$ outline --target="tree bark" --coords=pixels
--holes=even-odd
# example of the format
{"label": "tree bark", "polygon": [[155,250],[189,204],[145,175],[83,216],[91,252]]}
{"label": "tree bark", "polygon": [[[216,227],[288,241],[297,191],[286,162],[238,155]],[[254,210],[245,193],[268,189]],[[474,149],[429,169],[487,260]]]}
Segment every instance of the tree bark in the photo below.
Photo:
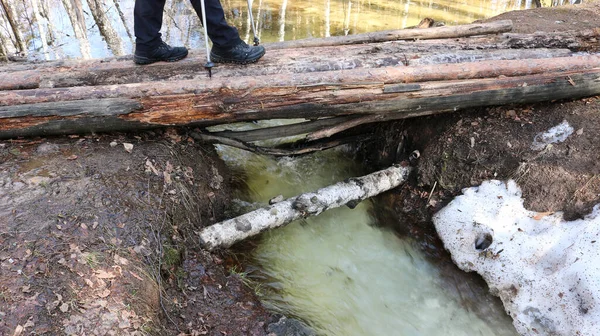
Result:
{"label": "tree bark", "polygon": [[[459,63],[490,60],[504,60],[535,59],[571,56],[575,54],[567,49],[497,50],[460,50],[442,49],[437,46],[433,49],[413,50],[401,43],[374,44],[368,48],[356,46],[277,50],[268,53],[259,65],[245,67],[220,65],[213,69],[213,78],[248,76],[264,76],[272,74],[293,74],[362,68],[380,68],[388,66],[399,67],[449,63]],[[129,61],[65,63],[61,66],[13,72],[8,76],[0,77],[0,90],[6,90],[80,86],[90,86],[135,83],[153,81],[167,81],[177,79],[194,79],[206,82],[206,71],[203,67],[205,56],[193,55],[188,58],[175,63],[164,63],[140,67]],[[325,59],[316,55],[331,55]]]}
{"label": "tree bark", "polygon": [[40,0],[31,0],[32,7],[32,11],[35,19],[38,30],[40,40],[44,56],[44,59],[49,60],[48,47],[48,43],[47,43],[45,30],[42,21],[42,17],[40,13],[40,4],[37,2]]}
{"label": "tree bark", "polygon": [[[134,130],[165,126],[189,125],[204,126],[244,121],[285,118],[317,118],[358,114],[383,114],[384,118],[400,119],[451,111],[472,107],[535,102],[586,97],[600,94],[600,68],[557,72],[511,77],[497,77],[478,79],[462,79],[413,83],[408,84],[383,80],[370,82],[317,81],[312,84],[301,84],[274,87],[253,85],[223,86],[213,91],[194,87],[167,95],[154,95],[154,90],[141,91],[138,85],[128,88],[132,91],[107,88],[92,95],[94,99],[70,101],[69,114],[63,113],[64,100],[71,100],[81,92],[59,91],[40,93],[35,90],[18,98],[19,102],[47,100],[52,103],[45,103],[0,107],[0,138],[10,138],[22,136]],[[105,98],[119,98],[131,101],[127,108],[116,110],[100,110],[96,113],[89,113],[90,106],[102,103]],[[0,101],[4,102],[16,100],[2,97]],[[247,84],[252,80],[239,80]],[[16,94],[24,91],[7,91]],[[71,94],[70,98],[60,93]],[[76,88],[81,91],[89,88]]]}
{"label": "tree bark", "polygon": [[204,248],[211,250],[222,247],[229,247],[242,240],[256,235],[264,231],[288,224],[295,220],[312,216],[316,216],[328,209],[339,207],[348,204],[352,209],[361,201],[396,187],[403,183],[407,178],[411,170],[410,167],[392,166],[392,167],[358,178],[353,178],[318,190],[314,192],[301,194],[270,206],[259,209],[229,220],[209,226],[200,232],[200,241]]}

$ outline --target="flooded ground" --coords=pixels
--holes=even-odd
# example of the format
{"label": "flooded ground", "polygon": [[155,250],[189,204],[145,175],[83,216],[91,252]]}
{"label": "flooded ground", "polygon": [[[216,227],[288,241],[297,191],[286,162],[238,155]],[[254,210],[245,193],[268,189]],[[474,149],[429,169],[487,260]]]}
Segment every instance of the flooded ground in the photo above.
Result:
{"label": "flooded ground", "polygon": [[[417,25],[422,18],[429,17],[449,25],[467,23],[497,15],[506,11],[536,7],[538,3],[543,6],[559,5],[579,0],[455,0],[425,1],[401,0],[397,1],[385,0],[366,1],[340,0],[251,0],[258,35],[263,42],[270,42],[315,37],[323,37],[392,29],[399,29]],[[30,59],[97,58],[132,53],[134,45],[133,26],[133,0],[86,1],[74,0],[29,0],[25,1],[5,1],[7,7],[0,10],[0,54],[26,56]],[[163,37],[168,43],[199,49],[204,47],[203,35],[200,22],[189,1],[181,0],[166,0],[162,31]],[[239,29],[241,37],[248,41],[252,39],[246,0],[223,0],[227,22]]]}

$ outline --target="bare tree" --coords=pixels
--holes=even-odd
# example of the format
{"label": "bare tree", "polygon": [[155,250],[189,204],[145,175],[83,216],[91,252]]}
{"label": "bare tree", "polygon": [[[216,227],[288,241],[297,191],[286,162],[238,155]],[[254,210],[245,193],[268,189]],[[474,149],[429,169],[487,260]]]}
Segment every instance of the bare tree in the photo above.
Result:
{"label": "bare tree", "polygon": [[83,58],[91,58],[91,47],[87,37],[86,25],[81,0],[62,0],[63,4],[71,22],[75,36],[80,43],[80,47],[81,53]]}
{"label": "bare tree", "polygon": [[127,22],[127,21],[120,7],[119,0],[113,0],[117,11],[125,29],[128,36],[132,44],[134,43],[134,40],[128,25]]}
{"label": "bare tree", "polygon": [[18,17],[15,10],[13,2],[5,0],[0,0],[0,4],[6,16],[8,22],[12,30],[16,43],[16,45],[20,52],[27,55],[27,47],[21,31],[20,32],[20,27],[18,21]]}
{"label": "bare tree", "polygon": [[[285,39],[285,28],[286,18],[287,0],[283,0],[280,11],[279,18],[279,41],[284,41]],[[327,0],[328,2],[331,0]]]}
{"label": "bare tree", "polygon": [[108,46],[114,55],[119,56],[123,55],[124,53],[121,43],[121,40],[111,23],[106,11],[101,1],[95,0],[88,0],[87,2],[93,17],[97,25],[101,35],[103,36]]}
{"label": "bare tree", "polygon": [[38,30],[38,32],[43,51],[44,59],[49,60],[48,48],[48,44],[46,39],[46,35],[44,27],[42,23],[42,17],[40,13],[40,4],[37,2],[40,0],[31,0],[32,9]]}

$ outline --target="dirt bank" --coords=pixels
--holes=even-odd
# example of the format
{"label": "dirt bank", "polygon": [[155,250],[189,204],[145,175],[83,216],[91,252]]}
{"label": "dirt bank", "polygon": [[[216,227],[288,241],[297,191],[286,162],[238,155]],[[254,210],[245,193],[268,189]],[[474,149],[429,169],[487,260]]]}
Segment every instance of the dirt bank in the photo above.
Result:
{"label": "dirt bank", "polygon": [[[212,146],[200,146],[184,135],[168,130],[131,135],[95,136],[7,141],[0,143],[0,301],[0,335],[10,335],[23,328],[23,334],[75,334],[112,335],[145,334],[168,335],[265,335],[269,315],[238,276],[230,271],[235,265],[235,260],[226,255],[210,254],[198,248],[196,234],[199,228],[222,219],[229,200],[228,177]],[[124,144],[134,145],[130,150]]]}

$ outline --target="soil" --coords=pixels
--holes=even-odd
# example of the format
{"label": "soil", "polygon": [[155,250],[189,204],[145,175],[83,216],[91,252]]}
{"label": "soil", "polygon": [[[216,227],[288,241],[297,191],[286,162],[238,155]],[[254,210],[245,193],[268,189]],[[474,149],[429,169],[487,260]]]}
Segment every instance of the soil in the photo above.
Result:
{"label": "soil", "polygon": [[[130,135],[67,137],[0,142],[0,316],[0,335],[10,335],[22,329],[22,334],[51,335],[65,334],[118,335],[264,335],[271,315],[265,311],[235,269],[236,261],[228,254],[209,254],[198,247],[197,230],[223,218],[230,196],[226,170],[211,146],[201,146],[184,134],[179,135],[174,129]],[[129,153],[123,144],[133,144]]]}
{"label": "soil", "polygon": [[[207,253],[198,246],[197,232],[200,228],[225,218],[229,208],[231,178],[212,147],[196,143],[182,130],[167,129],[127,135],[121,134],[29,139],[0,142],[0,335],[45,334],[142,335],[285,335],[290,329],[280,328],[292,321],[265,311],[246,282],[234,255],[225,252]],[[575,101],[476,109],[377,126],[377,132],[386,136],[388,142],[366,150],[368,162],[374,166],[384,166],[394,161],[400,137],[406,132],[409,140],[405,153],[419,149],[421,156],[416,165],[417,173],[409,184],[380,198],[381,214],[395,218],[384,222],[392,223],[399,234],[412,236],[425,252],[448,267],[449,278],[456,274],[431,224],[431,216],[463,188],[478,184],[487,179],[515,179],[523,189],[526,207],[539,212],[564,211],[567,218],[583,217],[600,199],[600,144],[596,139],[600,129],[600,97]],[[600,27],[600,2],[583,5],[505,13],[494,19],[513,19],[515,32],[554,31]],[[565,141],[537,150],[530,149],[535,135],[559,124],[566,119],[577,131]],[[481,292],[482,285],[471,288],[476,298]],[[457,276],[456,284],[463,284],[464,275]],[[124,144],[133,144],[133,149],[126,149]]]}

